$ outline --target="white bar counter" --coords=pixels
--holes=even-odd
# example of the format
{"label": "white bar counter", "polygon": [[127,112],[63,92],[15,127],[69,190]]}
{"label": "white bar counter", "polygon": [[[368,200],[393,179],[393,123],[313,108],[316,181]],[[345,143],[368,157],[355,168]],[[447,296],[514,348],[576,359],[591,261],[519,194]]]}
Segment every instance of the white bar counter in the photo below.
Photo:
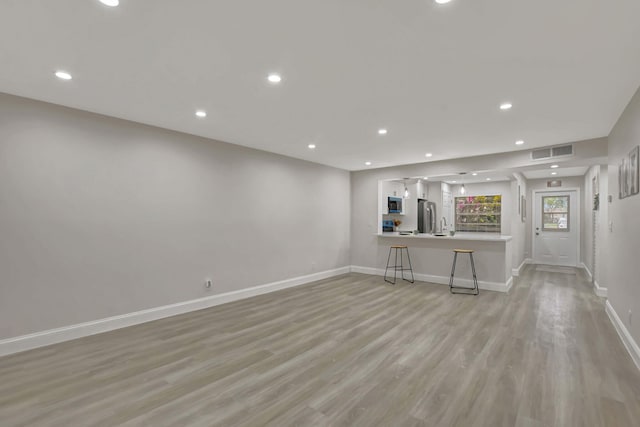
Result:
{"label": "white bar counter", "polygon": [[[390,246],[399,244],[408,246],[414,273],[416,280],[433,283],[448,284],[453,258],[453,249],[471,249],[473,253],[480,289],[502,292],[508,292],[513,282],[511,266],[512,262],[512,237],[495,233],[457,233],[453,236],[434,236],[429,234],[401,235],[397,232],[386,232],[373,235],[377,242],[375,246],[377,266],[370,266],[354,267],[353,271],[371,274],[383,275],[387,261]],[[456,270],[456,283],[465,286],[471,286],[471,276],[469,256],[465,254],[459,254]]]}
{"label": "white bar counter", "polygon": [[425,233],[416,234],[402,235],[398,232],[383,232],[377,236],[384,237],[391,237],[415,239],[427,239],[446,240],[469,241],[487,241],[506,242],[512,240],[512,236],[505,235],[501,235],[497,233],[481,233],[463,232],[457,233],[453,236],[448,235],[442,236],[437,236]]}

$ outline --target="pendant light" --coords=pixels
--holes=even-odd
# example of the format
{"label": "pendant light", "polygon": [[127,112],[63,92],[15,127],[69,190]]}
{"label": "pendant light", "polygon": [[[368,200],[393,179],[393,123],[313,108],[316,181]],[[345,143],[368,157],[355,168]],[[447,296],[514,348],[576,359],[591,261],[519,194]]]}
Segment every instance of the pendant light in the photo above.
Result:
{"label": "pendant light", "polygon": [[[465,182],[462,182],[461,186],[459,191],[460,195],[465,195],[466,193],[466,189],[464,183]],[[462,172],[460,173],[461,177],[461,181],[463,181],[464,176],[465,174],[466,176],[466,172]]]}
{"label": "pendant light", "polygon": [[404,182],[404,199],[408,199],[410,196],[409,189],[408,191],[407,185],[405,180]]}

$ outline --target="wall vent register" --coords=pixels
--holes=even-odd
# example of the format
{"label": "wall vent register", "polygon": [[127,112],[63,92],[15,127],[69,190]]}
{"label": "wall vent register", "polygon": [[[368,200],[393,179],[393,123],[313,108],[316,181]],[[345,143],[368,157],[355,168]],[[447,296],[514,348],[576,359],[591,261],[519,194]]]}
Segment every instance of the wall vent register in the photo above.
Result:
{"label": "wall vent register", "polygon": [[565,145],[563,146],[552,147],[546,148],[538,149],[531,151],[531,160],[539,160],[573,155],[573,145]]}

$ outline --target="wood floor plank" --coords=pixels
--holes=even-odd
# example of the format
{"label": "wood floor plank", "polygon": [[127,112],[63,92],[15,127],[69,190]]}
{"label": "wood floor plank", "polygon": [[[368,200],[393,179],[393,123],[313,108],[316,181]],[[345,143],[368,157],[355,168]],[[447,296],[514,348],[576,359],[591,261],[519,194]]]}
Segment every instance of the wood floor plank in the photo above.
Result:
{"label": "wood floor plank", "polygon": [[174,317],[0,358],[0,426],[9,426],[371,426],[640,426],[640,375],[605,314],[603,300],[595,296],[584,275],[538,270],[530,265],[518,279],[509,295],[483,291],[479,296],[451,295],[446,286],[425,283],[388,285],[381,278],[354,273]]}

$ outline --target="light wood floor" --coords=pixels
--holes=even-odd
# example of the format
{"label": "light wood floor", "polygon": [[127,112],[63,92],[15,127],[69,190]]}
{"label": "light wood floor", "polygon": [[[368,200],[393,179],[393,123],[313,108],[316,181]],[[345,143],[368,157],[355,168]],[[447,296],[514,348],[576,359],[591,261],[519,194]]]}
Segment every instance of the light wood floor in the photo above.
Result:
{"label": "light wood floor", "polygon": [[509,295],[481,291],[480,296],[450,295],[446,286],[420,283],[388,285],[379,277],[351,274],[296,288],[20,354],[0,359],[0,426],[291,426],[640,426],[640,376],[605,314],[603,301],[595,296],[583,276],[539,271],[530,265]]}

